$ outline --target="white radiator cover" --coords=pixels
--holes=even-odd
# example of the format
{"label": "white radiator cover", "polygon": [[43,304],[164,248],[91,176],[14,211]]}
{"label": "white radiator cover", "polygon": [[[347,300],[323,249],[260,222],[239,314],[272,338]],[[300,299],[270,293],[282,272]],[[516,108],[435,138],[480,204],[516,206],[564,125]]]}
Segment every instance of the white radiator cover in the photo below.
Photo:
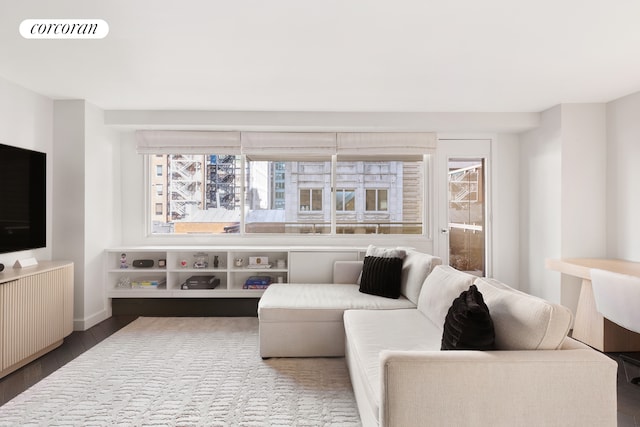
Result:
{"label": "white radiator cover", "polygon": [[0,283],[0,377],[8,374],[61,344],[65,336],[69,335],[73,329],[73,264],[46,263],[35,267],[15,272]]}

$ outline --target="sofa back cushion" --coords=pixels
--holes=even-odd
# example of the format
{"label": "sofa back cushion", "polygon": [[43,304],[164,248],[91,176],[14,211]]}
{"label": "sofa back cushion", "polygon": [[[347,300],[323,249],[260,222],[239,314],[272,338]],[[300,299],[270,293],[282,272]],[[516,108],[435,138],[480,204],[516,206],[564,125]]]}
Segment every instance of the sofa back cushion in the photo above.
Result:
{"label": "sofa back cushion", "polygon": [[496,348],[500,350],[550,350],[560,348],[568,332],[572,322],[572,313],[565,307],[519,291],[510,287],[505,284],[494,279],[478,278],[474,283],[482,294],[494,324]]}
{"label": "sofa back cushion", "polygon": [[425,279],[420,292],[418,302],[418,309],[438,327],[442,331],[444,326],[446,315],[454,300],[464,291],[468,290],[476,278],[475,276],[456,270],[449,266],[445,265],[437,265],[429,275]]}
{"label": "sofa back cushion", "polygon": [[421,289],[426,278],[432,271],[435,266],[442,263],[441,258],[437,257],[410,249],[406,249],[406,255],[403,262],[401,280],[401,294],[417,305]]}

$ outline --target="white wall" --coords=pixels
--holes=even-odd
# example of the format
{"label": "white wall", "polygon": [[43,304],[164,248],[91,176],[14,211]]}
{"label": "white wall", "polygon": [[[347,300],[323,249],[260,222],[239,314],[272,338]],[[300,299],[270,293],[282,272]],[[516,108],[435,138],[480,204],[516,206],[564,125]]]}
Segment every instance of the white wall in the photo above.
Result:
{"label": "white wall", "polygon": [[72,260],[75,264],[74,329],[84,330],[107,318],[110,314],[104,295],[104,249],[114,244],[116,235],[119,231],[120,205],[119,171],[117,165],[119,158],[119,146],[116,132],[104,126],[103,111],[81,100],[64,100],[54,102],[54,142],[56,149],[57,172],[55,181],[56,195],[54,206],[56,214],[54,225],[54,249],[53,254],[55,258]]}
{"label": "white wall", "polygon": [[[561,254],[562,258],[583,257],[591,257],[598,258],[606,256],[606,109],[605,104],[562,104],[561,218]],[[561,275],[561,297],[560,302],[575,311],[581,286],[581,279],[568,275]]]}
{"label": "white wall", "polygon": [[540,127],[521,136],[521,260],[521,280],[528,292],[567,306],[575,312],[580,286],[578,279],[547,270],[544,265],[546,258],[601,257],[606,255],[605,245],[606,151],[606,112],[604,104],[564,104],[543,112]]}
{"label": "white wall", "polygon": [[104,250],[119,241],[120,223],[122,210],[120,200],[119,134],[112,129],[104,125],[104,111],[90,104],[85,104],[85,192],[84,196],[85,216],[84,221],[85,227],[84,254],[85,264],[84,287],[84,328],[90,327],[110,316],[110,309],[104,296]]}
{"label": "white wall", "polygon": [[560,276],[544,269],[544,258],[560,258],[561,250],[560,246],[561,220],[560,202],[561,194],[561,108],[557,106],[542,113],[541,123],[539,128],[521,135],[520,162],[520,274],[521,290],[555,302],[560,302]]}
{"label": "white wall", "polygon": [[53,133],[56,150],[55,162],[56,170],[54,184],[56,195],[54,202],[54,239],[53,258],[58,259],[70,260],[74,262],[74,322],[84,318],[84,281],[85,267],[84,250],[85,230],[84,223],[85,213],[84,196],[85,192],[84,137],[84,101],[75,100],[71,101],[54,101],[54,124]]}
{"label": "white wall", "polygon": [[0,143],[34,150],[47,153],[47,212],[46,216],[47,232],[47,247],[40,249],[0,254],[0,263],[5,264],[5,268],[11,268],[17,259],[33,257],[39,260],[50,260],[52,256],[52,225],[53,211],[52,207],[53,193],[53,159],[54,151],[52,133],[53,103],[50,99],[25,89],[0,78]]}
{"label": "white wall", "polygon": [[625,259],[640,262],[640,193],[639,189],[640,179],[640,91],[607,104],[607,137],[608,141],[607,162],[607,253],[608,257]]}
{"label": "white wall", "polygon": [[518,136],[513,134],[499,134],[492,141],[492,159],[489,165],[491,169],[492,203],[492,247],[493,257],[492,264],[493,277],[516,288],[520,289],[520,260],[519,256],[520,238],[519,232],[520,226],[520,207],[519,203],[520,181],[520,170],[519,166],[520,144]]}

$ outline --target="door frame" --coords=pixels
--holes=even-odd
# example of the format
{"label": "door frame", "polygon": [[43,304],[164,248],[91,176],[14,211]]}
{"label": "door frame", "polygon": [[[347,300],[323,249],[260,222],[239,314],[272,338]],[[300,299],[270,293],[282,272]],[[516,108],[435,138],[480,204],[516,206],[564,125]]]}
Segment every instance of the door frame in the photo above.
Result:
{"label": "door frame", "polygon": [[[493,242],[492,235],[492,179],[492,138],[440,138],[438,144],[435,159],[436,204],[437,208],[433,235],[434,249],[435,254],[441,258],[443,265],[449,265],[449,234],[448,165],[449,158],[484,158],[484,169],[483,173],[485,197],[485,261],[485,277],[492,277]],[[443,229],[448,230],[443,233]]]}

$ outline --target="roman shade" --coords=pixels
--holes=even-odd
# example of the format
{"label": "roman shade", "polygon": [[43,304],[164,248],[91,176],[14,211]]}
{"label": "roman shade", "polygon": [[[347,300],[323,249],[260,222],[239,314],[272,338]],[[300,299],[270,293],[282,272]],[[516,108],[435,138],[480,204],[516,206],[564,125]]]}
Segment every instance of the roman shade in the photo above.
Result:
{"label": "roman shade", "polygon": [[323,132],[242,132],[241,136],[242,154],[253,160],[321,160],[325,161],[329,160],[336,151],[336,134]]}
{"label": "roman shade", "polygon": [[352,133],[337,133],[337,152],[339,160],[365,160],[369,158],[378,158],[382,157],[386,160],[422,160],[423,155],[433,153],[436,147],[436,134],[422,132],[418,133],[402,132],[371,132],[363,133],[356,132]]}
{"label": "roman shade", "polygon": [[370,159],[381,160],[422,160],[422,155],[434,153],[436,146],[436,134],[424,132],[257,132],[222,131],[159,130],[140,130],[136,132],[137,150],[138,154],[243,154],[252,160],[294,160],[313,161],[320,160],[325,161],[337,154],[340,160],[366,160]]}
{"label": "roman shade", "polygon": [[240,132],[195,131],[159,130],[140,130],[136,132],[137,150],[138,154],[241,154],[240,136]]}

